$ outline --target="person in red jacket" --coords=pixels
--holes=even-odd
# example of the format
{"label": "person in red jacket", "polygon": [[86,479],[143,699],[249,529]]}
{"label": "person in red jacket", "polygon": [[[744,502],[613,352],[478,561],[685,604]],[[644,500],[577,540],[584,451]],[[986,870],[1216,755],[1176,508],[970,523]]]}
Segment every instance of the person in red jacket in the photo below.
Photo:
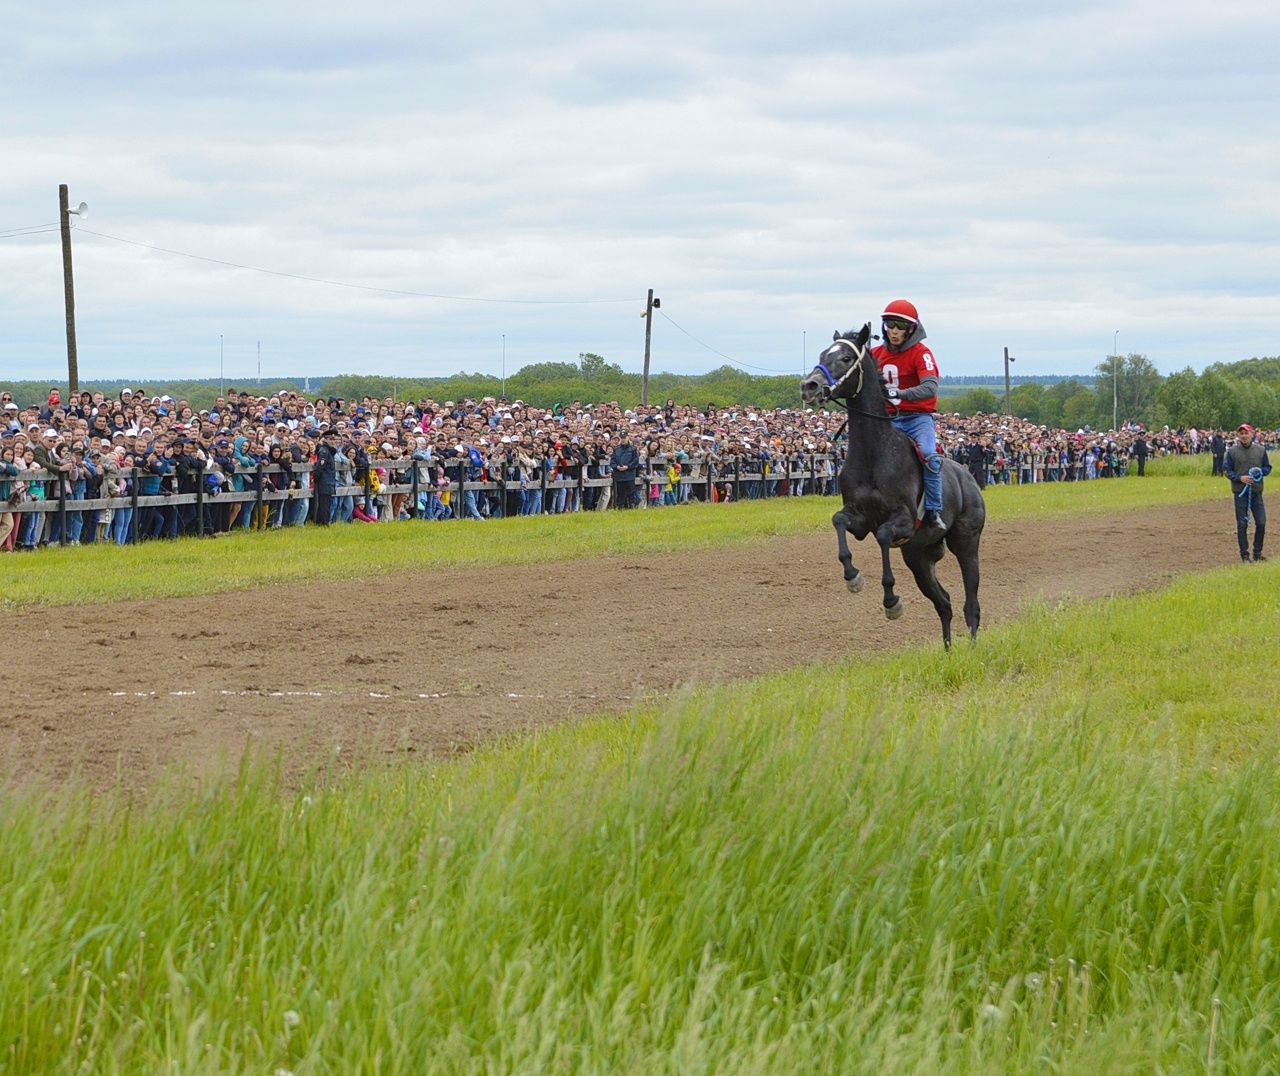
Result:
{"label": "person in red jacket", "polygon": [[906,299],[896,299],[887,304],[882,313],[882,333],[884,344],[871,349],[881,371],[893,424],[911,437],[924,457],[925,512],[921,525],[944,532],[941,473],[943,458],[937,451],[935,417],[939,372],[932,351],[925,342],[926,333],[916,307]]}

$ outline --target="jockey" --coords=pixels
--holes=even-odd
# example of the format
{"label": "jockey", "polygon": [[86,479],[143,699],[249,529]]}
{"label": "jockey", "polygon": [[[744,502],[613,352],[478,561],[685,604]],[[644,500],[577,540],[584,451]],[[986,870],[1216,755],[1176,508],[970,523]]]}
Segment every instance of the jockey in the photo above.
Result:
{"label": "jockey", "polygon": [[934,413],[936,409],[939,372],[933,354],[925,343],[926,333],[915,306],[907,300],[897,299],[887,304],[882,314],[884,344],[871,350],[879,366],[894,426],[908,434],[916,444],[924,459],[924,514],[922,526],[945,532],[946,526],[940,515],[943,506],[941,473],[943,458],[937,451]]}

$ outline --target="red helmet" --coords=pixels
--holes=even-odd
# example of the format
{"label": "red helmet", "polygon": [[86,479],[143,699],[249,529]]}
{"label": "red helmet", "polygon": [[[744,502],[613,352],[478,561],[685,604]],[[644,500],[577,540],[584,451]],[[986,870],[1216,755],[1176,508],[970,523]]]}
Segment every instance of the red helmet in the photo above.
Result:
{"label": "red helmet", "polygon": [[904,299],[895,299],[887,304],[882,314],[882,319],[893,317],[905,319],[917,324],[919,323],[918,311],[912,303]]}

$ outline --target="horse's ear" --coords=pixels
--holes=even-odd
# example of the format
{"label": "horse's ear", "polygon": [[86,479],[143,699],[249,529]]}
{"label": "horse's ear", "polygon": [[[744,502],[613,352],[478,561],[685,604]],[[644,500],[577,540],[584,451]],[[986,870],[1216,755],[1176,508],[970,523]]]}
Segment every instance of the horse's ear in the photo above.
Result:
{"label": "horse's ear", "polygon": [[837,330],[833,332],[833,342],[837,341],[841,339],[841,331]]}
{"label": "horse's ear", "polygon": [[857,338],[857,343],[861,346],[865,346],[870,337],[871,331],[871,327],[870,322],[866,322],[860,331]]}

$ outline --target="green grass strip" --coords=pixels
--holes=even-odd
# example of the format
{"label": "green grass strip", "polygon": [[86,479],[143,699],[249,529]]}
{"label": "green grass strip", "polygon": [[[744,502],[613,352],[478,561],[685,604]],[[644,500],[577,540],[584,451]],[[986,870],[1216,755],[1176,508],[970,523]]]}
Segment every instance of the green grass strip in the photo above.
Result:
{"label": "green grass strip", "polygon": [[[97,545],[0,556],[0,607],[77,604],[215,593],[266,586],[438,568],[493,566],[720,547],[827,529],[837,502],[832,498],[805,497],[743,502],[735,505],[687,505],[677,509],[518,518],[484,522],[411,523],[294,529],[118,547]],[[1104,512],[1119,513],[1226,496],[1224,480],[1176,474],[1142,479],[988,488],[987,500],[990,519],[1034,519]]]}
{"label": "green grass strip", "polygon": [[6,853],[0,860],[0,1037],[11,1072],[339,1073],[1269,1071],[1280,1052],[1280,786],[1274,706],[1280,687],[1267,631],[1280,613],[1280,571],[1270,565],[1219,570],[1137,598],[1039,610],[946,654],[935,648],[821,665],[689,696],[625,719],[581,724],[484,750],[467,759],[387,767],[284,794],[261,768],[195,795],[184,785],[144,808],[123,796],[11,795],[0,803]]}

